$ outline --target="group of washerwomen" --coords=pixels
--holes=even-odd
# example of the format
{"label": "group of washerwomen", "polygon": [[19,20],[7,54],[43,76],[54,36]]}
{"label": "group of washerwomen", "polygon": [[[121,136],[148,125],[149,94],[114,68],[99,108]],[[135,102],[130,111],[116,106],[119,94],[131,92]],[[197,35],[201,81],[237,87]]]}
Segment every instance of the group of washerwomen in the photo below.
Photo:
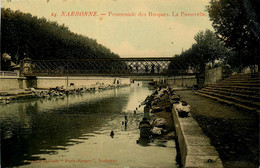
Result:
{"label": "group of washerwomen", "polygon": [[90,88],[82,87],[75,89],[69,89],[69,90],[64,88],[64,86],[60,87],[57,86],[56,88],[50,88],[50,89],[46,91],[42,91],[38,92],[33,88],[30,88],[30,91],[37,97],[48,97],[61,96],[61,97],[65,95],[72,94],[83,94],[83,93],[99,91],[110,89],[117,87],[119,86],[108,85],[107,86],[91,87]]}
{"label": "group of washerwomen", "polygon": [[[92,89],[81,88],[70,90],[65,90],[64,87],[58,87],[58,86],[55,88],[51,88],[48,90],[36,91],[35,88],[29,88],[24,90],[28,91],[32,91],[30,92],[34,95],[33,96],[41,98],[55,97],[64,98],[64,95],[73,94],[73,93],[77,94],[84,93],[88,91],[94,91],[94,89],[90,88]],[[10,97],[6,97],[2,102],[6,104],[9,104],[11,102],[11,98]]]}
{"label": "group of washerwomen", "polygon": [[[167,87],[163,89],[160,87],[157,89],[155,91],[152,95],[147,97],[143,104],[144,104],[150,108],[151,108],[152,105],[155,98],[157,98],[161,97],[165,94],[171,95],[170,97],[172,104],[177,104],[175,109],[178,113],[178,116],[182,118],[184,117],[188,117],[188,115],[191,109],[191,107],[188,103],[184,101],[180,101],[180,96],[174,94],[172,89],[168,86]],[[147,118],[144,117],[142,121],[140,122],[139,126],[140,132],[140,136],[144,138],[149,138],[152,126],[151,125]]]}
{"label": "group of washerwomen", "polygon": [[34,95],[34,96],[39,97],[64,97],[62,96],[70,94],[75,93],[80,93],[85,89],[81,88],[71,90],[67,90],[63,89],[63,87],[60,88],[58,87],[54,88],[50,88],[49,90],[37,92],[34,88],[30,88],[30,89]]}
{"label": "group of washerwomen", "polygon": [[[159,97],[165,94],[173,95],[174,99],[177,98],[175,102],[174,100],[173,103],[177,103],[176,107],[179,117],[188,117],[188,115],[190,111],[190,105],[188,104],[184,101],[179,101],[180,99],[180,97],[175,95],[173,92],[173,91],[168,85],[167,87],[163,89],[160,87],[154,91],[154,93],[147,97],[143,103],[142,104],[142,105],[146,105],[147,107],[151,108],[152,104],[152,100],[153,101],[155,97]],[[140,135],[141,138],[149,138],[151,135],[152,126],[149,121],[146,117],[143,117],[142,121],[139,123]],[[125,122],[122,122],[122,126],[123,125],[127,126],[127,116],[125,116]],[[114,135],[114,131],[111,131],[110,135],[113,139]]]}
{"label": "group of washerwomen", "polygon": [[[34,88],[28,88],[24,90],[26,91],[31,91],[32,95],[39,98],[52,98],[50,97],[64,98],[64,95],[75,94],[82,94],[90,92],[99,92],[104,90],[113,89],[123,86],[127,86],[126,84],[124,85],[105,85],[103,84],[99,86],[94,86],[89,88],[83,87],[82,87],[75,89],[65,89],[65,87],[63,86],[59,87],[51,88],[48,90],[44,90],[38,91]],[[0,99],[0,103],[2,103],[9,104],[12,100],[14,98],[8,97]]]}
{"label": "group of washerwomen", "polygon": [[188,117],[189,112],[191,111],[191,106],[185,101],[180,101],[180,96],[173,93],[175,92],[168,86],[167,87],[163,89],[160,87],[157,89],[155,91],[152,95],[147,97],[143,104],[145,104],[149,107],[151,107],[153,103],[152,102],[156,97],[157,99],[161,97],[165,94],[171,95],[170,97],[172,105],[173,104],[177,104],[176,107],[176,109],[178,113],[179,117]]}

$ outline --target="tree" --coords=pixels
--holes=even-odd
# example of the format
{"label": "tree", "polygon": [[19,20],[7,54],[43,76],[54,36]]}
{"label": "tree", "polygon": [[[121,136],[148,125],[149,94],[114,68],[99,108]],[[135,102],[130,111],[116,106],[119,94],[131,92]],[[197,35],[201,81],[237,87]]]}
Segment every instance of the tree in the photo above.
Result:
{"label": "tree", "polygon": [[202,73],[204,71],[206,63],[211,63],[213,67],[214,65],[216,60],[220,61],[226,65],[228,62],[225,60],[230,60],[229,57],[233,54],[224,44],[221,40],[217,38],[216,34],[212,31],[211,31],[207,29],[205,31],[201,31],[197,33],[194,37],[196,43],[193,44],[190,48],[179,55],[175,56],[173,61],[170,63],[169,67],[169,71],[180,72],[188,72],[188,70],[193,70],[194,72],[198,72]]}
{"label": "tree", "polygon": [[60,25],[56,22],[49,21],[44,18],[38,18],[27,13],[23,13],[19,11],[13,11],[9,9],[1,8],[1,22],[2,20],[1,29],[2,32],[1,37],[1,47],[2,51],[7,53],[11,55],[13,60],[15,55],[19,55],[20,60],[27,56],[33,59],[68,59],[66,58],[75,59],[84,58],[88,59],[103,58],[120,58],[117,54],[113,53],[107,48],[96,42],[96,40],[88,38],[88,37],[71,32],[64,24]]}
{"label": "tree", "polygon": [[225,42],[225,45],[233,49],[237,54],[235,54],[233,60],[236,60],[240,62],[240,68],[252,65],[259,64],[259,53],[260,41],[259,34],[260,30],[259,23],[260,18],[258,8],[260,6],[260,2],[257,0],[212,0],[210,4],[207,8],[209,15],[210,19],[213,23],[212,24],[218,36],[221,40]]}
{"label": "tree", "polygon": [[225,58],[225,55],[226,57],[228,51],[223,42],[220,41],[217,37],[214,32],[207,29],[205,32],[201,31],[195,35],[194,40],[195,38],[196,44],[192,46],[192,54],[199,58],[201,58],[204,63],[208,63],[211,62],[213,66],[215,60],[219,60]]}

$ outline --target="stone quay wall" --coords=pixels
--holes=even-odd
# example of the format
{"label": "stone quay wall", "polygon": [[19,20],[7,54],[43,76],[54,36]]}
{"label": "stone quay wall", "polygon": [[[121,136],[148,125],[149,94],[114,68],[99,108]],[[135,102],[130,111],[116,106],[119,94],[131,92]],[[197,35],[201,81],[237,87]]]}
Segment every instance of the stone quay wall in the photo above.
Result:
{"label": "stone quay wall", "polygon": [[217,151],[216,150],[210,143],[210,139],[206,136],[204,135],[202,130],[199,126],[198,124],[193,117],[189,115],[189,117],[182,118],[178,116],[178,113],[176,109],[176,104],[174,104],[173,107],[172,111],[174,123],[174,125],[181,155],[181,162],[184,168],[222,168],[223,166],[222,162]]}
{"label": "stone quay wall", "polygon": [[166,83],[170,85],[180,86],[185,87],[193,87],[191,86],[196,85],[198,84],[198,80],[197,80],[196,76],[172,76],[174,77],[169,77],[166,79]]}
{"label": "stone quay wall", "polygon": [[130,78],[116,77],[95,77],[91,76],[79,77],[74,76],[64,77],[38,77],[28,78],[16,76],[0,76],[0,90],[4,91],[7,90],[23,89],[32,87],[35,88],[43,89],[54,88],[57,86],[61,87],[62,86],[66,87],[68,84],[68,86],[72,85],[76,87],[74,88],[85,86],[87,87],[92,85],[99,84],[109,85],[118,84],[130,84]]}

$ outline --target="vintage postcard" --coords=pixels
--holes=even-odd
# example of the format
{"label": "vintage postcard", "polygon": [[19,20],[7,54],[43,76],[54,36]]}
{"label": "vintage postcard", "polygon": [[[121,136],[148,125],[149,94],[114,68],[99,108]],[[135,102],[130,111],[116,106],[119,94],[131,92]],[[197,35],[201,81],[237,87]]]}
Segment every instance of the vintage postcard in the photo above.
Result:
{"label": "vintage postcard", "polygon": [[233,0],[105,0],[1,0],[1,55],[0,88],[1,156],[1,167],[43,167],[136,168],[223,167],[259,167],[259,129],[258,125],[259,93],[259,36],[260,32],[259,13],[256,8],[259,3],[253,0],[240,1]]}

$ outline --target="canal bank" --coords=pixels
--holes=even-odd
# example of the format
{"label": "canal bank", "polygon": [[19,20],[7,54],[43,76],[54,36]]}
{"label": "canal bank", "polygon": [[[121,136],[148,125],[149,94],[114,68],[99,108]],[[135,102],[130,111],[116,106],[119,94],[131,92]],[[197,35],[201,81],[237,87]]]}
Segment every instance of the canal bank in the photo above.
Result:
{"label": "canal bank", "polygon": [[185,117],[183,118],[178,115],[178,111],[176,109],[176,103],[175,105],[174,103],[172,112],[174,121],[176,134],[181,157],[181,162],[184,168],[221,168],[223,167],[222,162],[220,158],[218,153],[212,145],[211,146],[210,139],[206,136],[204,135],[202,130],[192,116]]}
{"label": "canal bank", "polygon": [[8,104],[14,100],[26,99],[35,98],[49,98],[53,97],[58,98],[64,98],[65,95],[74,94],[83,94],[93,92],[100,92],[104,90],[108,90],[118,88],[131,86],[127,84],[120,84],[106,85],[102,83],[96,83],[98,84],[91,85],[87,87],[85,86],[80,87],[76,88],[75,86],[71,86],[65,89],[61,87],[51,88],[38,89],[32,88],[22,89],[10,90],[0,91],[0,103]]}
{"label": "canal bank", "polygon": [[9,73],[5,75],[0,76],[0,91],[4,91],[15,90],[24,89],[34,87],[32,88],[46,89],[64,86],[65,87],[74,85],[76,88],[84,86],[88,87],[97,84],[111,85],[116,84],[130,84],[130,78],[124,77],[107,77],[99,76],[101,77],[87,76],[81,76],[49,77],[43,77],[39,76],[31,77],[20,77],[19,74],[12,72],[14,73]]}
{"label": "canal bank", "polygon": [[43,95],[40,95],[40,92],[45,92],[48,90],[53,89],[58,92],[57,88],[62,88],[68,91],[71,90],[83,89],[86,91],[92,90],[97,91],[109,89],[113,89],[119,87],[130,86],[130,78],[118,77],[92,77],[94,76],[84,77],[71,76],[69,77],[37,77],[29,78],[14,76],[0,76],[0,102],[5,102],[6,98],[10,100],[16,99],[20,99],[38,97],[43,97]]}
{"label": "canal bank", "polygon": [[[259,115],[248,111],[217,102],[213,100],[194,94],[192,90],[185,90],[183,91],[174,91],[185,101],[191,105],[191,115],[196,121],[203,132],[210,140],[212,146],[214,146],[220,157],[223,163],[224,168],[259,168]],[[183,125],[188,125],[194,122],[184,122]]]}
{"label": "canal bank", "polygon": [[[168,138],[168,132],[175,130],[175,137],[178,144],[178,148],[180,153],[180,162],[184,168],[219,168],[223,167],[222,162],[217,151],[215,149],[211,144],[209,138],[203,134],[202,130],[199,126],[197,122],[193,118],[189,112],[188,117],[181,116],[176,108],[180,101],[183,101],[179,95],[175,94],[175,90],[170,87],[164,88],[158,87],[154,94],[147,98],[146,103],[147,106],[150,106],[150,112],[155,115],[160,119],[161,125],[156,127],[153,125],[152,133],[153,135],[154,128],[163,130],[159,138]],[[165,126],[163,126],[162,122],[165,122]],[[155,121],[153,119],[152,123]]]}

